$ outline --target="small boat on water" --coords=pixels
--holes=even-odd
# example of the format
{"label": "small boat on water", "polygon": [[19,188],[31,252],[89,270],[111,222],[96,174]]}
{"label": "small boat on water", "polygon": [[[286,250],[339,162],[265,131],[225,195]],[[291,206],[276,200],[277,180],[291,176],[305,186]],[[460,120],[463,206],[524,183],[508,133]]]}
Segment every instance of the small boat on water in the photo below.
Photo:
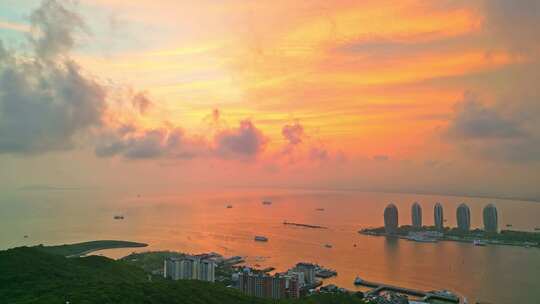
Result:
{"label": "small boat on water", "polygon": [[514,225],[510,224],[506,224],[506,227],[512,227]]}
{"label": "small boat on water", "polygon": [[325,211],[325,209],[323,208],[317,208],[314,210],[319,211]]}
{"label": "small boat on water", "polygon": [[266,205],[270,205],[273,203],[270,201],[265,201],[267,200],[261,202],[263,203],[261,204]]}
{"label": "small boat on water", "polygon": [[256,241],[263,242],[267,242],[268,240],[268,238],[263,236],[255,236],[254,239]]}
{"label": "small boat on water", "polygon": [[356,285],[360,285],[364,282],[363,281],[359,276],[357,276],[354,281],[354,284]]}
{"label": "small boat on water", "polygon": [[124,216],[122,215],[115,215],[113,218],[116,220],[123,220],[124,218]]}
{"label": "small boat on water", "polygon": [[325,244],[324,247],[328,248],[332,248],[334,247],[330,244]]}
{"label": "small boat on water", "polygon": [[233,206],[229,204],[229,205],[226,206],[227,209],[229,209],[233,208]]}
{"label": "small boat on water", "polygon": [[427,243],[434,243],[438,242],[438,240],[434,238],[427,237],[421,236],[411,236],[406,238],[408,239],[408,240],[416,242]]}
{"label": "small boat on water", "polygon": [[473,245],[478,246],[486,246],[487,244],[487,242],[483,240],[479,240],[477,239],[473,241]]}

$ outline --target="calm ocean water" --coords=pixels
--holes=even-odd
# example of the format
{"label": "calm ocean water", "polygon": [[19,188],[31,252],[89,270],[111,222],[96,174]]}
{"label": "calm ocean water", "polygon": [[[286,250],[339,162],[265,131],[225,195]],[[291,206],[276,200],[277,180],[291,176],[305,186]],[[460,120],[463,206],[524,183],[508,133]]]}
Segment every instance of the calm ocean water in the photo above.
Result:
{"label": "calm ocean water", "polygon": [[[496,303],[540,303],[540,249],[505,246],[474,247],[470,244],[451,242],[428,244],[359,235],[357,231],[364,227],[383,226],[382,213],[387,203],[393,202],[399,207],[399,224],[410,224],[410,206],[416,200],[423,206],[423,224],[433,224],[433,207],[436,202],[442,202],[447,225],[455,226],[455,209],[459,203],[466,202],[471,209],[473,227],[481,227],[481,208],[488,203],[494,203],[498,207],[500,228],[512,223],[514,229],[531,231],[540,224],[540,203],[494,199],[405,194],[269,189],[227,189],[229,190],[166,194],[111,193],[95,190],[48,191],[26,191],[4,194],[0,200],[0,248],[4,249],[21,245],[56,244],[101,239],[115,239],[145,242],[151,245],[141,251],[165,249],[194,253],[215,251],[228,256],[235,255],[247,256],[247,264],[276,267],[278,271],[285,270],[300,261],[314,262],[338,270],[339,276],[326,281],[354,290],[353,279],[358,275],[365,279],[419,289],[449,289],[466,296],[469,300]],[[283,220],[327,226],[327,230],[283,226]],[[105,255],[116,258],[130,253],[134,249],[119,249],[100,252]],[[253,242],[254,235],[264,235],[270,239],[267,243]],[[123,214],[126,220],[113,220],[115,214]],[[272,200],[272,205],[262,205],[261,200]],[[332,244],[333,248],[325,248],[323,244]],[[231,209],[225,208],[227,204],[234,205]]]}

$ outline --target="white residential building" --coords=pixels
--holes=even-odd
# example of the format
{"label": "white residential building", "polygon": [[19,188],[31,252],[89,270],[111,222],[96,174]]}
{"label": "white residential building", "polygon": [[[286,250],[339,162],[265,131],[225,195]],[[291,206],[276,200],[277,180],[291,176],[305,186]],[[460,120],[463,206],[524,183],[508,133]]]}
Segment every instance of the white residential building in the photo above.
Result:
{"label": "white residential building", "polygon": [[189,280],[199,280],[213,282],[215,281],[215,269],[216,265],[213,261],[191,256],[183,256],[185,257],[171,258],[164,259],[164,277],[176,280],[186,279]]}

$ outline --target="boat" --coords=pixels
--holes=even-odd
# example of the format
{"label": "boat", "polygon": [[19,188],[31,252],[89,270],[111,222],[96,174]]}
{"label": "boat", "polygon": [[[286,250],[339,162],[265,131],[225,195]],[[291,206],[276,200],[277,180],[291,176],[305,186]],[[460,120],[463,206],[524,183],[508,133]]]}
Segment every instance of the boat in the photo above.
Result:
{"label": "boat", "polygon": [[333,246],[330,244],[325,244],[324,247],[328,248],[332,248]]}
{"label": "boat", "polygon": [[407,237],[408,240],[417,242],[428,243],[434,243],[438,242],[438,240],[433,238],[420,236],[411,236]]}
{"label": "boat", "polygon": [[437,295],[439,295],[451,297],[456,297],[457,299],[457,295],[452,292],[448,290],[439,290],[437,291],[430,291],[430,293]]}
{"label": "boat", "polygon": [[115,215],[113,218],[116,220],[123,220],[124,218],[124,216],[122,215]]}
{"label": "boat", "polygon": [[436,291],[431,290],[433,291],[428,291],[427,294],[437,295],[443,297],[454,300],[454,302],[459,303],[459,299],[461,298],[452,292],[447,290],[434,290]]}
{"label": "boat", "polygon": [[24,238],[28,238],[28,235],[24,235]]}
{"label": "boat", "polygon": [[354,284],[356,285],[360,285],[364,282],[363,281],[359,276],[357,276],[354,281]]}
{"label": "boat", "polygon": [[268,238],[263,236],[255,236],[254,239],[256,241],[263,242],[267,242],[268,240]]}
{"label": "boat", "polygon": [[514,225],[510,224],[506,224],[506,227],[512,227]]}
{"label": "boat", "polygon": [[229,205],[226,206],[227,209],[229,209],[233,208],[233,206],[229,204]]}
{"label": "boat", "polygon": [[323,211],[326,209],[322,208],[317,208],[314,210],[319,211]]}
{"label": "boat", "polygon": [[270,201],[262,201],[262,204],[265,205],[270,205],[273,203]]}
{"label": "boat", "polygon": [[486,246],[487,244],[487,242],[483,240],[479,240],[477,239],[473,241],[473,245],[478,246]]}

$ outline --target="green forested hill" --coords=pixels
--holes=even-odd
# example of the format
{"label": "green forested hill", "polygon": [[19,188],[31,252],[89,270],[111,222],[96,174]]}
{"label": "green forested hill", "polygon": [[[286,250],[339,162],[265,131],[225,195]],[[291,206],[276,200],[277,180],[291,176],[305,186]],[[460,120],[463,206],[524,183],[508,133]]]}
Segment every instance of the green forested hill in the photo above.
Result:
{"label": "green forested hill", "polygon": [[[71,304],[82,303],[128,303],[132,304],[141,303],[183,303],[187,304],[196,303],[245,303],[262,304],[277,303],[273,301],[248,297],[233,289],[227,288],[218,284],[196,281],[173,281],[163,280],[156,277],[150,282],[147,274],[143,270],[125,263],[99,256],[93,256],[81,258],[66,258],[60,255],[47,253],[35,248],[21,247],[0,252],[0,303],[64,303],[68,300]],[[362,303],[357,297],[346,295],[324,295],[306,298],[299,301],[287,301],[278,303]]]}

